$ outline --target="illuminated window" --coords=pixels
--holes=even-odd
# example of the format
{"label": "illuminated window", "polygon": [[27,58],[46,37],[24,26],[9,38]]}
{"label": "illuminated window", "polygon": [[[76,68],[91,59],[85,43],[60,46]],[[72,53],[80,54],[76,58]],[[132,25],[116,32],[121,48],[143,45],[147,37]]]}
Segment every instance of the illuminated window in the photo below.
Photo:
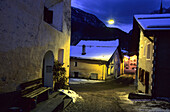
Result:
{"label": "illuminated window", "polygon": [[151,50],[150,49],[151,44],[148,44],[147,47],[147,59],[150,59]]}
{"label": "illuminated window", "polygon": [[77,67],[77,62],[74,62],[74,66]]}

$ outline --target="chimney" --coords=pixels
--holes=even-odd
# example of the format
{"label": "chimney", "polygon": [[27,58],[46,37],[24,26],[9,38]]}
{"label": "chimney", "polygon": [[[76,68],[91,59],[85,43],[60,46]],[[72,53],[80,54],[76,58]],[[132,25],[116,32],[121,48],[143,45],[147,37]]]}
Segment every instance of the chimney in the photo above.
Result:
{"label": "chimney", "polygon": [[162,1],[162,0],[161,1],[160,12],[161,15],[163,12]]}
{"label": "chimney", "polygon": [[84,45],[82,45],[82,55],[85,55],[86,54],[85,49],[86,46]]}

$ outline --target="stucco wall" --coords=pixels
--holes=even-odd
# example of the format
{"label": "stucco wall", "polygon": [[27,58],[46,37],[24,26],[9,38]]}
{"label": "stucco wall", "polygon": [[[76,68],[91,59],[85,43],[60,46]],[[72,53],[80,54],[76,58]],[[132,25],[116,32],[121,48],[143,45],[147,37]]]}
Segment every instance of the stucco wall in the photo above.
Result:
{"label": "stucco wall", "polygon": [[71,14],[70,7],[70,0],[64,0],[63,21],[63,32],[57,30],[53,27],[47,23],[43,21],[44,0],[28,0],[30,1],[22,0],[2,0],[0,4],[0,62],[0,92],[8,92],[15,91],[20,83],[25,82],[39,78],[42,78],[42,74],[43,60],[45,53],[50,50],[53,52],[55,60],[58,60],[58,49],[64,49],[64,67],[66,67],[67,72],[67,76],[69,76],[69,71],[68,64],[69,66],[70,44],[70,12]]}
{"label": "stucco wall", "polygon": [[[98,64],[94,61],[93,63],[93,61],[89,61],[81,60],[71,59],[70,64],[70,76],[74,77],[72,76],[74,76],[74,72],[79,72],[79,77],[84,78],[90,78],[90,74],[93,73],[97,73],[98,75],[98,79],[101,80],[105,80],[105,76],[107,72],[106,71],[107,69],[105,64],[101,65],[102,64]],[[74,63],[77,62],[77,67],[74,66]]]}
{"label": "stucco wall", "polygon": [[[138,65],[138,69],[141,68],[148,72],[149,72],[149,94],[151,94],[152,84],[152,78],[153,70],[152,72],[153,68],[153,63],[152,65],[153,60],[153,56],[154,50],[153,48],[154,44],[146,37],[144,35],[142,31],[140,31],[140,37],[139,50],[139,54]],[[138,90],[143,91],[141,92],[145,92],[145,85],[142,84],[139,80],[139,79],[138,80]],[[150,54],[151,58],[149,59],[147,59],[147,45],[150,44],[151,44],[150,51],[151,51]],[[139,70],[138,71],[138,78],[139,78]],[[149,37],[153,39],[155,37]],[[144,52],[145,50],[145,54]]]}
{"label": "stucco wall", "polygon": [[[108,74],[107,79],[113,78],[114,75],[115,79],[116,78],[120,76],[122,73],[123,75],[123,64],[122,66],[123,62],[122,64],[120,58],[119,54],[118,49],[117,49],[109,60],[108,63],[109,64],[108,67],[108,72],[107,70]],[[112,74],[113,76],[111,76]]]}

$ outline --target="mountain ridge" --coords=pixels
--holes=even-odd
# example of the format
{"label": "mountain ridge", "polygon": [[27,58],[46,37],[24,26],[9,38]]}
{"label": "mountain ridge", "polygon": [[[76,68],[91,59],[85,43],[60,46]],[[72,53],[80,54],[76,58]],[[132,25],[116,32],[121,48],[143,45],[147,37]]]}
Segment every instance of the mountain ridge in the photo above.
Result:
{"label": "mountain ridge", "polygon": [[106,27],[106,25],[94,15],[86,12],[80,9],[72,7],[71,10],[72,11],[71,18],[72,29],[71,36],[71,45],[75,45],[81,40],[101,40],[105,41],[110,40],[114,40],[119,39],[121,48],[126,49],[128,49],[128,40],[129,34],[123,31],[118,28],[112,28]]}

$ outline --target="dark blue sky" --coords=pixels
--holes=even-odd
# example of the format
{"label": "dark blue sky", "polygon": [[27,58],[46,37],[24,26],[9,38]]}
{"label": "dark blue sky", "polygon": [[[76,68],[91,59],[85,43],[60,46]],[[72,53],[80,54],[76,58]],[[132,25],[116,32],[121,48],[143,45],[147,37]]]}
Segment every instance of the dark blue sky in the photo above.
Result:
{"label": "dark blue sky", "polygon": [[[127,32],[132,29],[133,17],[134,14],[144,14],[149,13],[155,10],[158,10],[160,7],[161,0],[72,0],[72,6],[75,7],[76,7],[85,11],[91,13],[95,15],[101,20],[109,27],[117,27]],[[168,8],[166,7],[170,7],[170,0],[163,0],[163,7]],[[115,24],[113,25],[108,25],[107,22],[109,19],[113,19],[115,20]]]}

